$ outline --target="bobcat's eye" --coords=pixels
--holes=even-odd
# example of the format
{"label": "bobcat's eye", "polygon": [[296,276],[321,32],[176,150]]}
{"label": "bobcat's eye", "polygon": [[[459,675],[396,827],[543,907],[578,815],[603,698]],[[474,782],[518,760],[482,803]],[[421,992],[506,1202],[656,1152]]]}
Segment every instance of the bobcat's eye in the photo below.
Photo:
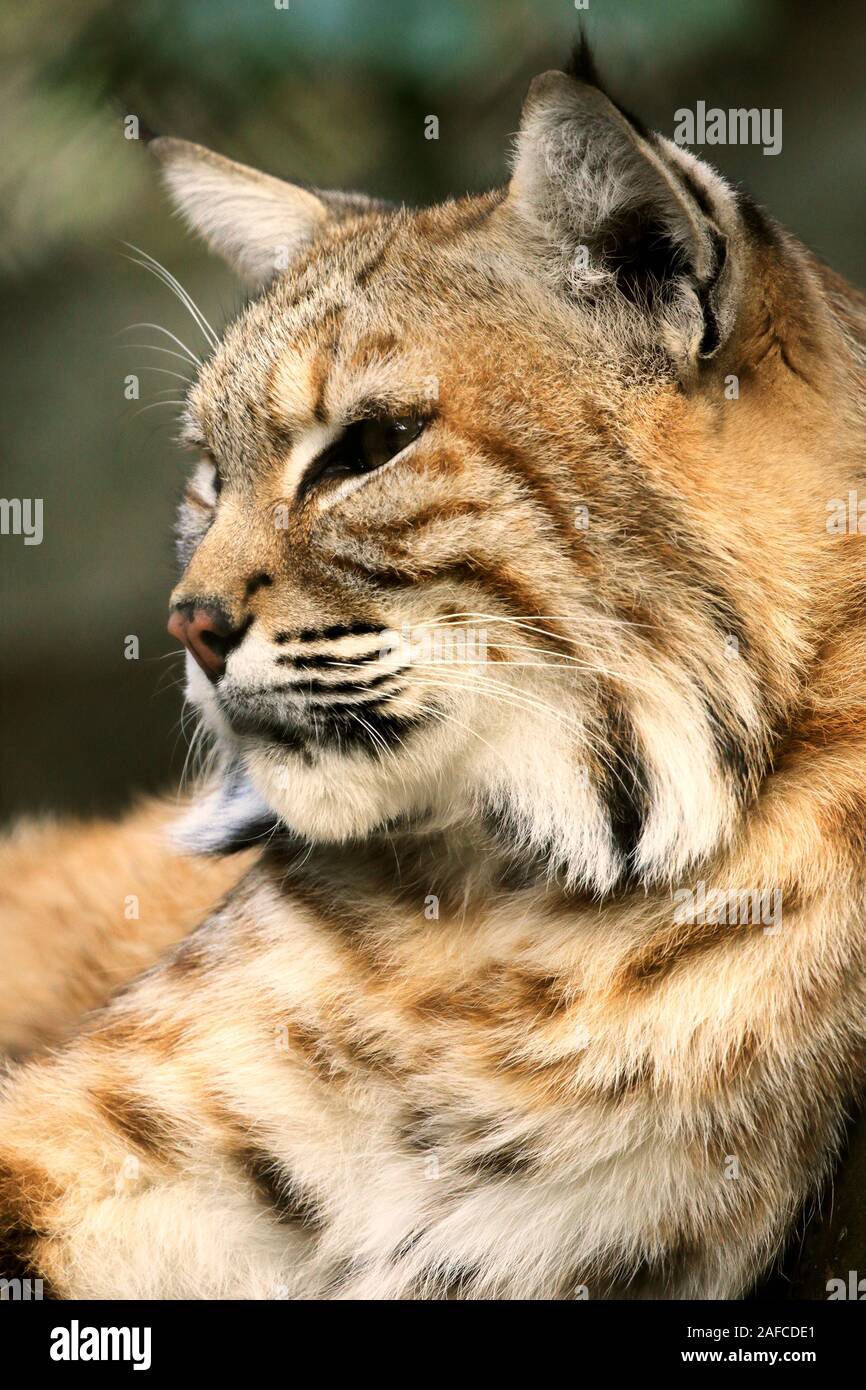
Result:
{"label": "bobcat's eye", "polygon": [[395,457],[421,434],[427,423],[427,418],[420,415],[392,418],[372,418],[359,420],[348,426],[337,440],[332,444],[310,464],[299,486],[298,497],[300,501],[311,488],[323,481],[368,473],[377,469]]}

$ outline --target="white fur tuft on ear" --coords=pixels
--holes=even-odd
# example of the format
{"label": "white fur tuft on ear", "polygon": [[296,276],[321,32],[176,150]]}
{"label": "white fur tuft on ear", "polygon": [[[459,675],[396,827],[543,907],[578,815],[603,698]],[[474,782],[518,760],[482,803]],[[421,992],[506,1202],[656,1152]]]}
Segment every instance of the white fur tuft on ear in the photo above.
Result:
{"label": "white fur tuft on ear", "polygon": [[162,175],[173,203],[192,230],[197,233],[242,276],[258,287],[267,284],[279,271],[287,269],[293,258],[310,242],[332,214],[325,201],[310,190],[283,181],[223,157],[191,142],[162,136],[150,142],[150,149],[160,163]]}

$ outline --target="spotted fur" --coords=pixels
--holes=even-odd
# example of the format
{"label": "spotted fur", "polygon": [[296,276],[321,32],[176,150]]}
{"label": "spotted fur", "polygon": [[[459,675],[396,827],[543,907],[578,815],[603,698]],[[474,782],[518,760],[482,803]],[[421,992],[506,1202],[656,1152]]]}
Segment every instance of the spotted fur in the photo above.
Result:
{"label": "spotted fur", "polygon": [[[527,97],[507,188],[417,211],[293,188],[177,140],[155,146],[178,208],[259,290],[206,363],[189,399],[185,435],[201,457],[180,512],[178,611],[208,604],[232,634],[216,684],[189,662],[189,691],[215,741],[221,769],[176,833],[234,886],[193,932],[154,942],[153,965],[92,1015],[65,1046],[11,1071],[0,1113],[0,1267],[42,1275],[58,1297],[527,1298],[740,1297],[769,1266],[805,1203],[825,1181],[864,1073],[866,784],[864,538],[827,531],[827,503],[863,486],[863,301],[743,195],[610,102],[586,67],[538,77]],[[323,473],[329,450],[360,420],[420,421],[410,445],[371,472]],[[782,922],[684,920],[676,896],[701,884],[708,893],[779,892]],[[107,983],[80,990],[86,1003],[108,995]]]}

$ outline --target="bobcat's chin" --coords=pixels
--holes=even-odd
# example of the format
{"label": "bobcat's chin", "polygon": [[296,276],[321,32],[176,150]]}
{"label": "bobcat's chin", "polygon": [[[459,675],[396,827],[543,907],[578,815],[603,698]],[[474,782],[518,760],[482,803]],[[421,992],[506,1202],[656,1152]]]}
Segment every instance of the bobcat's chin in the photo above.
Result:
{"label": "bobcat's chin", "polygon": [[243,740],[243,762],[250,782],[286,827],[307,841],[333,843],[362,839],[393,823],[451,819],[459,806],[468,807],[472,801],[473,764],[458,740],[446,737],[437,723],[417,730],[405,739],[398,760],[386,750],[373,755],[365,748],[319,750],[310,758],[266,741]]}
{"label": "bobcat's chin", "polygon": [[473,818],[484,778],[484,752],[502,763],[496,747],[507,735],[496,720],[483,723],[483,736],[475,728],[474,701],[459,696],[461,723],[448,722],[422,689],[399,714],[363,706],[350,706],[350,712],[320,710],[311,715],[299,711],[292,717],[267,688],[257,691],[230,679],[217,686],[188,658],[187,697],[217,747],[218,785],[201,796],[191,835],[186,822],[181,828],[181,843],[201,853],[223,853],[245,844],[269,822],[307,842],[338,843],[367,838],[387,826],[435,821],[441,825]]}

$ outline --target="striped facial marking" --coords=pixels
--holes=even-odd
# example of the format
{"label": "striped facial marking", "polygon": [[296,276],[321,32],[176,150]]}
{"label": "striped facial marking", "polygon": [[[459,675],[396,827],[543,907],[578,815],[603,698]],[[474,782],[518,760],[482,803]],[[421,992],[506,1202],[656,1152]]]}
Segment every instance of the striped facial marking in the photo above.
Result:
{"label": "striped facial marking", "polygon": [[577,883],[600,892],[677,873],[722,842],[766,771],[772,706],[757,678],[762,636],[746,629],[734,569],[721,563],[708,519],[658,462],[695,432],[678,395],[661,379],[651,403],[623,380],[623,364],[490,241],[500,210],[492,208],[477,226],[443,230],[434,267],[428,254],[436,218],[425,213],[424,240],[411,220],[325,243],[233,324],[190,396],[186,436],[204,454],[181,509],[180,548],[184,572],[171,600],[207,647],[189,665],[190,694],[209,726],[276,816],[301,835],[336,839],[419,817],[487,816],[498,836]]}

